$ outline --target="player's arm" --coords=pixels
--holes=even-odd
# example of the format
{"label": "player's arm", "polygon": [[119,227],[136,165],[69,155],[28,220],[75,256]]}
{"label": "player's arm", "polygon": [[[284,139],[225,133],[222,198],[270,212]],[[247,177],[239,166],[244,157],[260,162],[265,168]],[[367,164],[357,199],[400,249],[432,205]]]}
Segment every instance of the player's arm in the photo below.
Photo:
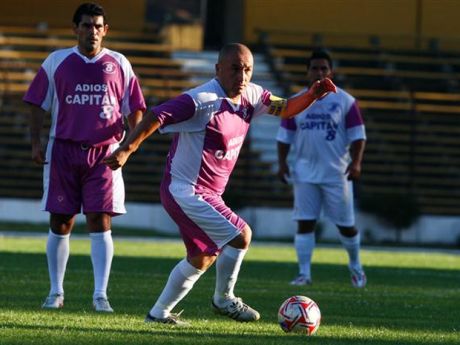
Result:
{"label": "player's arm", "polygon": [[336,92],[336,87],[330,79],[326,78],[326,79],[314,82],[307,92],[301,94],[287,99],[280,98],[275,96],[271,96],[268,113],[286,119],[291,117],[299,113],[313,104],[316,100],[326,96],[330,92]]}
{"label": "player's arm", "polygon": [[107,164],[113,171],[123,166],[126,162],[131,154],[137,150],[141,143],[156,131],[161,125],[155,114],[151,110],[145,114],[140,122],[128,136],[128,137],[122,145],[109,156],[104,159],[103,163]]}
{"label": "player's arm", "polygon": [[29,128],[31,140],[32,156],[32,160],[36,163],[42,165],[47,164],[41,141],[41,131],[43,127],[44,120],[46,113],[42,108],[34,104],[28,103],[30,107]]}
{"label": "player's arm", "polygon": [[347,169],[346,174],[348,174],[348,180],[356,180],[360,178],[361,174],[361,169],[362,161],[364,153],[365,145],[365,139],[360,139],[352,142],[350,147],[351,155],[352,160]]}
{"label": "player's arm", "polygon": [[141,110],[138,110],[128,115],[127,120],[130,131],[133,131],[136,126],[140,123],[142,119],[143,113]]}
{"label": "player's arm", "polygon": [[288,164],[287,163],[287,159],[289,152],[290,148],[290,144],[287,144],[279,141],[277,142],[278,162],[278,171],[277,175],[280,180],[284,183],[287,183],[287,177],[290,177],[290,173]]}

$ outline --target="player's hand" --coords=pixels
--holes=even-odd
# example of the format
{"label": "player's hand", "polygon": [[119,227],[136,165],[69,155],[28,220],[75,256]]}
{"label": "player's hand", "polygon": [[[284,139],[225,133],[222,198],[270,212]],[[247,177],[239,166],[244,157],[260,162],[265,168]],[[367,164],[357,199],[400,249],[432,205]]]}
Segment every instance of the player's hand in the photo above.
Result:
{"label": "player's hand", "polygon": [[287,164],[280,164],[280,166],[278,170],[277,175],[280,181],[285,184],[288,184],[288,178],[290,177],[290,173],[289,168]]}
{"label": "player's hand", "polygon": [[129,154],[125,151],[120,150],[120,148],[115,151],[109,156],[105,158],[104,158],[102,162],[107,165],[110,169],[115,170],[124,166],[129,157],[130,154]]}
{"label": "player's hand", "polygon": [[345,174],[348,175],[347,178],[349,180],[354,181],[359,179],[361,175],[361,167],[359,164],[355,164],[351,163],[347,168]]}
{"label": "player's hand", "polygon": [[320,99],[324,97],[331,92],[337,93],[337,89],[335,85],[330,78],[325,78],[325,79],[314,82],[309,89],[309,91],[315,99]]}
{"label": "player's hand", "polygon": [[41,165],[48,164],[48,162],[46,161],[44,153],[42,148],[41,145],[33,145],[32,148],[32,159],[36,164]]}

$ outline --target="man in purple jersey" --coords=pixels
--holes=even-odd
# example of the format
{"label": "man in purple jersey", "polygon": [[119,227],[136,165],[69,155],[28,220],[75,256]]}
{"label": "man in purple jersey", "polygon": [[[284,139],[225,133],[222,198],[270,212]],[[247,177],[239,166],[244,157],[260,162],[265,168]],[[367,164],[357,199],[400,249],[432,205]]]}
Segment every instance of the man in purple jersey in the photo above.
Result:
{"label": "man in purple jersey", "polygon": [[121,147],[103,161],[113,169],[119,169],[146,138],[158,129],[162,133],[174,133],[173,141],[167,159],[167,164],[161,186],[161,202],[168,213],[177,224],[187,250],[187,257],[178,263],[172,271],[163,291],[145,319],[146,322],[157,322],[183,326],[188,324],[171,311],[187,294],[203,273],[216,261],[216,285],[211,304],[215,311],[238,321],[257,321],[260,317],[259,313],[234,295],[234,290],[241,264],[251,241],[251,230],[247,223],[229,208],[223,200],[222,196],[252,120],[256,117],[266,113],[287,117],[296,113],[330,91],[335,91],[335,85],[329,80],[324,80],[313,85],[309,92],[288,100],[275,97],[258,85],[250,83],[253,71],[253,55],[245,45],[234,43],[225,46],[220,52],[216,66],[216,78],[184,93],[176,98],[151,109]]}
{"label": "man in purple jersey", "polygon": [[[53,309],[63,308],[64,299],[63,281],[69,254],[69,237],[74,225],[76,215],[82,211],[85,215],[91,241],[91,257],[94,275],[93,305],[97,312],[113,312],[107,297],[107,288],[113,255],[113,243],[111,233],[111,217],[125,213],[124,200],[124,187],[121,169],[113,171],[101,162],[116,149],[124,136],[124,117],[132,129],[139,123],[146,107],[138,81],[129,62],[122,54],[102,47],[102,42],[108,31],[104,9],[97,4],[86,3],[79,6],[73,17],[74,29],[78,42],[75,47],[54,51],[45,60],[31,84],[23,100],[31,106],[30,129],[33,161],[44,167],[44,192],[41,207],[50,213],[50,226],[47,244],[47,257],[51,289],[42,308]],[[41,142],[41,131],[45,115],[51,112],[51,127],[45,156]]]}
{"label": "man in purple jersey", "polygon": [[[294,212],[293,217],[298,223],[298,229],[294,242],[299,264],[299,275],[289,284],[294,285],[308,285],[312,282],[310,269],[312,253],[315,245],[315,225],[322,209],[338,228],[340,240],[348,253],[352,285],[359,288],[366,287],[366,276],[361,265],[359,256],[360,246],[360,236],[355,226],[352,182],[360,177],[362,161],[366,138],[364,124],[358,105],[354,97],[338,87],[337,92],[323,99],[318,100],[315,104],[301,112],[293,118],[282,120],[277,137],[278,142],[279,178],[285,183],[287,177],[292,178],[294,189]],[[322,50],[314,51],[307,62],[307,77],[311,85],[323,79],[332,77],[332,61],[328,53]],[[292,172],[290,171],[287,160],[291,144],[295,146]],[[299,93],[308,92],[308,88]]]}

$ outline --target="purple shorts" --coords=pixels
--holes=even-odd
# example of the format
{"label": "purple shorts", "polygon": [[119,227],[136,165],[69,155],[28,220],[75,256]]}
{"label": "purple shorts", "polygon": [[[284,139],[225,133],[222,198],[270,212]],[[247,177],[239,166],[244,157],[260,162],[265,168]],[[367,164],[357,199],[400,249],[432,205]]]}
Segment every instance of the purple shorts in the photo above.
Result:
{"label": "purple shorts", "polygon": [[44,192],[42,202],[42,208],[46,211],[53,213],[62,214],[93,213],[107,213],[113,216],[126,213],[124,202],[125,195],[121,169],[113,171],[102,163],[103,159],[117,148],[118,144],[107,145],[98,147],[88,147],[79,143],[60,139],[50,139],[47,150],[46,159],[48,163],[44,167],[44,174],[43,178]]}

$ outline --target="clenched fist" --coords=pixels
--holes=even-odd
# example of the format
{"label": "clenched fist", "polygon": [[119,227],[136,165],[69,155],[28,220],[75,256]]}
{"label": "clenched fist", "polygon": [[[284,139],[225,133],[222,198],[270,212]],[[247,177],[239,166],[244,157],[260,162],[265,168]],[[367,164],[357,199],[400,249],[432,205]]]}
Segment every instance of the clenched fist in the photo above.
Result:
{"label": "clenched fist", "polygon": [[314,82],[310,88],[309,91],[315,99],[320,99],[326,96],[329,92],[333,92],[336,93],[337,89],[335,85],[330,78],[325,78],[325,79]]}

